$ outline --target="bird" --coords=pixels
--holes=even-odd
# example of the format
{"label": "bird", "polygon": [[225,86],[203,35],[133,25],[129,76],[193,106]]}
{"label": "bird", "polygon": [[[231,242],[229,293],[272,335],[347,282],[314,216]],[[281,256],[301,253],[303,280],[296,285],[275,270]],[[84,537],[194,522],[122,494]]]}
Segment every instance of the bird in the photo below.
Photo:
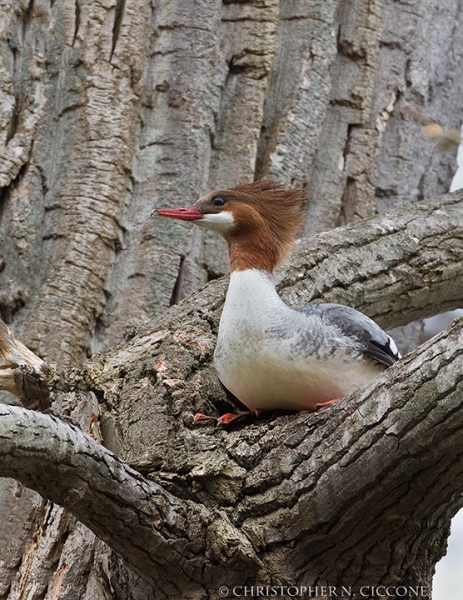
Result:
{"label": "bird", "polygon": [[203,196],[192,205],[184,208],[156,208],[152,214],[193,223],[221,235],[227,241],[230,266],[230,280],[220,321],[213,365],[222,384],[250,410],[238,414],[230,413],[217,417],[196,413],[194,421],[211,419],[223,426],[242,416],[275,410],[310,411],[332,404],[363,386],[401,357],[394,340],[369,317],[351,307],[332,303],[311,304],[301,308],[292,308],[286,305],[277,293],[273,277],[274,271],[286,258],[303,222],[306,191],[302,189],[286,189],[274,180],[262,179],[241,183],[233,188],[214,191]]}

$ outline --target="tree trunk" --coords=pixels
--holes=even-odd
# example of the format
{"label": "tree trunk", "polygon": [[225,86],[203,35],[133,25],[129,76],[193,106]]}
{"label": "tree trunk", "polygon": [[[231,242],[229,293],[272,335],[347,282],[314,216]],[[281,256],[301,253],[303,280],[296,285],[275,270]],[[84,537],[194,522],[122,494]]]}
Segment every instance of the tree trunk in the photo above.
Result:
{"label": "tree trunk", "polygon": [[[12,477],[67,509],[111,546],[144,581],[144,591],[160,598],[184,597],[201,598],[235,597],[264,585],[277,590],[328,589],[349,590],[352,595],[375,599],[373,587],[384,586],[402,596],[405,589],[429,599],[434,564],[444,554],[450,519],[463,502],[462,424],[463,318],[392,367],[361,391],[318,413],[306,415],[268,415],[255,424],[244,424],[230,431],[192,425],[195,410],[211,411],[229,402],[209,366],[224,290],[223,282],[216,282],[169,311],[148,332],[141,332],[110,352],[87,362],[82,371],[70,370],[53,384],[56,409],[86,425],[87,434],[60,419],[5,405],[0,412],[0,474]],[[463,280],[463,191],[311,238],[298,248],[279,285],[281,293],[297,305],[307,292],[300,282],[311,282],[311,297],[338,300],[339,294],[386,325],[430,313],[429,297],[442,298],[448,308],[455,307]],[[51,589],[60,589],[62,579],[74,580],[68,557],[60,556]],[[60,509],[52,509],[62,536],[70,518]],[[372,275],[363,285],[358,282],[363,273],[351,265],[364,263]],[[117,452],[117,457],[89,436],[98,437],[101,429],[103,444]],[[337,274],[330,264],[332,247],[336,248]],[[330,597],[330,593],[317,592],[316,597]],[[48,519],[50,508],[42,507]]]}
{"label": "tree trunk", "polygon": [[[211,188],[227,187],[252,176],[269,174],[309,190],[305,231],[312,234],[447,191],[453,169],[454,153],[438,153],[400,108],[409,103],[451,127],[458,127],[463,101],[460,76],[463,18],[460,3],[423,1],[417,12],[407,3],[321,0],[225,2],[166,0],[118,0],[104,4],[79,0],[22,0],[0,6],[0,312],[18,337],[44,359],[67,372],[61,384],[56,376],[54,410],[70,417],[97,436],[99,424],[105,445],[174,494],[225,512],[236,540],[249,539],[249,581],[260,573],[289,582],[318,581],[349,583],[318,558],[308,566],[299,558],[333,540],[346,539],[360,505],[354,502],[344,521],[336,503],[329,514],[320,512],[319,530],[306,529],[286,543],[243,528],[241,508],[232,519],[229,511],[253,461],[238,453],[307,433],[306,426],[289,418],[253,427],[228,434],[190,427],[192,410],[229,405],[209,365],[225,282],[220,282],[164,318],[164,309],[228,270],[223,242],[214,237],[148,218],[153,207],[186,205]],[[459,238],[448,229],[435,245],[431,241],[439,232],[439,207],[458,223],[452,197],[381,222],[381,230],[370,224],[307,239],[280,278],[280,293],[292,305],[322,298],[348,303],[364,310],[388,327],[458,306]],[[67,512],[6,478],[0,485],[3,518],[0,531],[0,589],[0,599],[105,598],[154,598],[153,579],[145,580]],[[384,545],[341,550],[339,564],[360,583],[365,564],[389,560],[382,581],[400,581],[418,546],[437,544],[418,564],[417,580],[428,585],[433,563],[443,551],[445,527],[458,502],[455,493],[436,488],[447,501],[439,510],[433,496],[418,517],[416,504],[399,513],[405,538],[384,537]],[[286,479],[277,484],[276,460],[270,459],[252,488],[253,473],[244,488],[283,520],[305,507],[297,492],[287,491],[286,509],[278,504]],[[336,408],[327,426],[327,441],[349,435],[343,423],[361,400],[359,395],[348,408]],[[207,548],[213,564],[227,565],[229,547],[212,549],[198,540],[197,548]],[[122,346],[100,363],[97,357],[80,372],[84,359],[121,341]],[[219,583],[197,578],[191,597],[219,589]],[[300,463],[294,448],[278,464],[282,475]],[[137,355],[169,339],[168,349],[137,363]],[[364,544],[382,538],[382,528],[373,536],[374,522],[366,527]],[[379,510],[380,503],[369,486],[352,490],[351,498],[370,493]],[[324,435],[325,413],[306,419],[321,423],[315,434]],[[217,464],[201,472],[205,451]],[[132,327],[143,328],[141,337],[122,336]],[[290,551],[295,571],[281,571]],[[419,415],[409,420],[420,442]],[[364,435],[375,435],[377,419],[372,418]],[[259,556],[267,542],[272,548],[269,560]],[[419,537],[428,514],[428,541]],[[156,597],[172,594],[157,583]],[[330,521],[341,537],[327,536]],[[319,488],[329,501],[338,492]],[[174,369],[178,352],[182,353],[182,369]],[[419,233],[406,229],[417,218]],[[180,464],[188,465],[187,476],[175,469]],[[365,251],[368,238],[378,254]],[[210,523],[209,538],[219,537]],[[377,434],[385,441],[397,434]],[[48,498],[63,500],[40,488]],[[312,471],[318,482],[324,471]],[[325,457],[338,462],[336,452]]]}

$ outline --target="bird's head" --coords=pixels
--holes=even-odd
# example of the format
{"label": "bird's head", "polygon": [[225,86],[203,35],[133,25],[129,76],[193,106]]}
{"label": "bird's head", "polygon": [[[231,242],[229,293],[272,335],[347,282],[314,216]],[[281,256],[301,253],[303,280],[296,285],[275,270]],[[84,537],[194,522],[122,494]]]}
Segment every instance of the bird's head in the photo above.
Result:
{"label": "bird's head", "polygon": [[229,245],[231,268],[236,271],[246,268],[264,268],[271,272],[285,257],[302,223],[304,213],[301,208],[306,198],[306,191],[302,189],[286,190],[274,182],[267,180],[260,180],[249,183],[243,183],[231,189],[214,191],[205,195],[192,205],[184,208],[165,209],[161,208],[152,212],[156,215],[192,222],[204,228],[217,232],[225,238]]}

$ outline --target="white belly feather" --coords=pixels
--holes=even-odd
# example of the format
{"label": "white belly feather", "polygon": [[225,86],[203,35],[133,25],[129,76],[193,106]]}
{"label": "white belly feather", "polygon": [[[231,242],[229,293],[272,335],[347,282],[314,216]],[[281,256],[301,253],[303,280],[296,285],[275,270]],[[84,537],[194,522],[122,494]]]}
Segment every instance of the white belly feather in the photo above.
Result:
{"label": "white belly feather", "polygon": [[[354,341],[334,334],[332,330],[316,331],[316,321],[286,306],[276,293],[271,278],[264,272],[257,270],[247,270],[232,273],[226,301],[221,319],[217,346],[214,357],[215,368],[222,383],[249,408],[266,410],[279,409],[297,410],[308,409],[320,402],[342,397],[364,385],[383,369],[371,361],[365,361],[356,349]],[[325,343],[318,343],[311,352],[310,344],[301,344],[299,339],[310,340],[312,324],[314,337],[327,336]],[[305,332],[300,328],[308,328]]]}

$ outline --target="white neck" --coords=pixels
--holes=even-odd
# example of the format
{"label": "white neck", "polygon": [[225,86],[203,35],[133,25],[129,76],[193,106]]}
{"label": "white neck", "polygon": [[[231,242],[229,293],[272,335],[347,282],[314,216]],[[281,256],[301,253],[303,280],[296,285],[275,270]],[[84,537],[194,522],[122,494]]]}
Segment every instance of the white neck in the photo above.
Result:
{"label": "white neck", "polygon": [[248,269],[232,272],[220,325],[221,329],[228,326],[232,327],[236,323],[248,322],[253,328],[260,327],[265,327],[270,319],[275,320],[276,314],[286,314],[292,310],[285,305],[276,292],[272,277],[267,271],[256,269]]}

